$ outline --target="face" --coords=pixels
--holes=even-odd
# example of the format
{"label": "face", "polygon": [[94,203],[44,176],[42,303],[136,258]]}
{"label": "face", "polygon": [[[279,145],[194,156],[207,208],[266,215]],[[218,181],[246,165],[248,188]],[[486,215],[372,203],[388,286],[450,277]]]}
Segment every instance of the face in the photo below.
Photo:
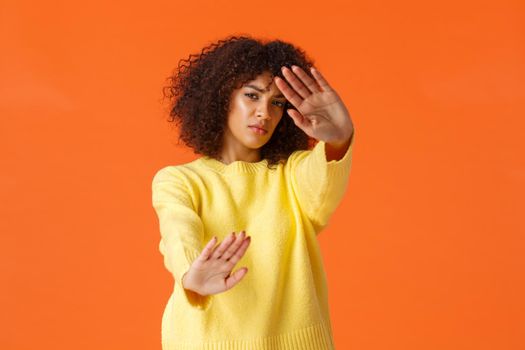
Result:
{"label": "face", "polygon": [[[258,76],[254,80],[247,82],[238,89],[234,90],[231,95],[227,125],[225,132],[225,147],[232,147],[238,152],[247,152],[262,147],[271,137],[283,115],[286,99],[273,81],[272,76],[268,71]],[[264,131],[257,129],[261,127]]]}

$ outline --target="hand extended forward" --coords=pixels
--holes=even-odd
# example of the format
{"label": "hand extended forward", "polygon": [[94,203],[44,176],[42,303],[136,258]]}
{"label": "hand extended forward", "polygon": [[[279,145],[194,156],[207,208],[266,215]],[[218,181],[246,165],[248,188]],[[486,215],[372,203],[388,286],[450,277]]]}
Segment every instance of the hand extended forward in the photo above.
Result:
{"label": "hand extended forward", "polygon": [[243,230],[237,237],[234,232],[224,239],[220,245],[215,246],[216,241],[216,237],[209,241],[197,259],[195,259],[189,269],[182,277],[182,284],[183,288],[199,294],[203,296],[220,293],[230,289],[240,282],[249,269],[244,267],[231,274],[232,270],[245,253],[251,241],[251,237],[246,237]]}

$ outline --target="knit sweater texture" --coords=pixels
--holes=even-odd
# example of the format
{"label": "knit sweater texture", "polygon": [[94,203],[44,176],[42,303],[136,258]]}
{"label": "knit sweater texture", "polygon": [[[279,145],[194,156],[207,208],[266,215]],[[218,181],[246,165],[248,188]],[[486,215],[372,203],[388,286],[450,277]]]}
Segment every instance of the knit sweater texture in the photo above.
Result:
{"label": "knit sweater texture", "polygon": [[[328,225],[331,216],[343,198],[347,188],[352,159],[353,134],[350,145],[341,159],[327,161],[324,141],[318,141],[312,150],[295,150],[284,163],[270,170],[266,159],[256,162],[234,161],[228,165],[206,155],[185,164],[165,166],[155,173],[152,183],[152,203],[158,218],[160,233],[159,250],[163,257],[164,266],[173,276],[173,289],[163,312],[161,330],[162,350],[285,350],[335,350],[329,311],[327,282],[317,235]],[[239,233],[244,229],[252,241],[233,271],[246,266],[249,271],[238,284],[225,292],[204,296],[184,290],[180,282],[182,276],[201,253],[205,245],[216,235],[219,243],[233,232]]]}

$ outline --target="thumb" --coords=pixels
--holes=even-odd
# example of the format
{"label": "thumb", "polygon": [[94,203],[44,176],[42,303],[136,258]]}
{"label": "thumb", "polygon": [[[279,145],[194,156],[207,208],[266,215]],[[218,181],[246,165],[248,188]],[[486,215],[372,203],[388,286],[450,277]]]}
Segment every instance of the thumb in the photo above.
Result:
{"label": "thumb", "polygon": [[288,114],[293,120],[295,124],[295,125],[304,130],[308,125],[307,122],[306,118],[300,113],[297,110],[293,109],[288,109],[286,110]]}
{"label": "thumb", "polygon": [[229,289],[236,285],[237,283],[241,281],[245,274],[246,274],[248,270],[247,266],[243,268],[239,269],[234,273],[229,276],[225,281],[227,289]]}

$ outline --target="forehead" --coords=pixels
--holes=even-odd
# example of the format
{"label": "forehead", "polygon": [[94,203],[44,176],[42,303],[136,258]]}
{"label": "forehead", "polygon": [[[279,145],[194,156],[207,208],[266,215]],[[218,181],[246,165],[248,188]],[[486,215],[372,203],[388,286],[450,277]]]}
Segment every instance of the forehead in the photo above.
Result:
{"label": "forehead", "polygon": [[268,71],[259,75],[254,79],[247,82],[242,85],[245,87],[250,87],[261,92],[267,92],[280,93],[280,91],[273,80],[273,76]]}

